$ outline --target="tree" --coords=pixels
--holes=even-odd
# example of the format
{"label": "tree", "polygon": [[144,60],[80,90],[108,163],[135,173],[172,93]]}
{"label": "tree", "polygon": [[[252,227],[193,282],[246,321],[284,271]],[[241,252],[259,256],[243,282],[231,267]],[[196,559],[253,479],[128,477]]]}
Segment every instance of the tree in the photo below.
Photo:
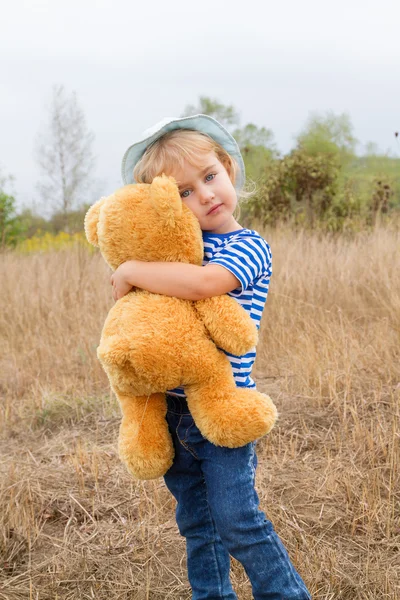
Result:
{"label": "tree", "polygon": [[313,113],[308,120],[306,125],[302,132],[297,136],[297,148],[302,148],[310,155],[322,154],[337,155],[342,167],[354,158],[357,141],[353,134],[353,127],[349,115],[345,114],[335,115],[331,110],[325,115],[321,115],[317,113]]}
{"label": "tree", "polygon": [[279,154],[277,150],[272,130],[262,127],[261,128],[252,123],[249,123],[243,127],[234,130],[233,135],[239,146],[245,163],[247,178],[258,183],[263,179],[267,171],[269,172],[271,166],[271,162],[278,158]]}
{"label": "tree", "polygon": [[24,225],[24,237],[29,239],[40,232],[50,231],[50,223],[42,216],[36,212],[34,208],[29,207],[25,207],[19,212],[19,217]]}
{"label": "tree", "polygon": [[393,190],[389,182],[390,181],[382,181],[381,178],[376,178],[374,182],[374,192],[371,198],[370,202],[370,206],[371,220],[373,225],[376,225],[381,214],[387,213],[389,209],[389,204],[391,199],[393,195]]}
{"label": "tree", "polygon": [[252,146],[259,147],[264,147],[271,150],[275,148],[274,136],[272,130],[263,127],[259,128],[254,123],[249,123],[242,128],[239,128],[234,131],[233,134],[240,147],[243,148]]}
{"label": "tree", "polygon": [[0,173],[0,249],[3,250],[7,247],[15,246],[23,234],[25,229],[23,221],[16,213],[16,201],[13,195],[10,194],[5,191],[5,185],[11,178],[2,177]]}
{"label": "tree", "polygon": [[291,189],[297,202],[304,204],[307,221],[308,225],[313,227],[317,219],[323,218],[331,206],[333,202],[337,189],[337,183],[340,167],[337,157],[334,153],[328,154],[321,153],[315,154],[310,154],[301,148],[292,151],[284,160],[286,164],[288,177]]}
{"label": "tree", "polygon": [[43,200],[50,205],[53,209],[62,213],[66,219],[69,211],[82,205],[85,199],[85,195],[91,184],[91,176],[95,162],[92,150],[94,135],[88,130],[84,114],[77,101],[75,93],[68,95],[63,85],[53,87],[53,95],[48,124],[44,131],[38,134],[35,151],[36,158],[45,179],[38,186]]}
{"label": "tree", "polygon": [[263,176],[258,183],[256,191],[243,205],[243,210],[242,214],[247,226],[252,227],[254,221],[263,226],[268,225],[274,226],[278,223],[288,220],[291,214],[291,198],[292,196],[291,183],[285,158],[276,160],[271,160],[264,168]]}

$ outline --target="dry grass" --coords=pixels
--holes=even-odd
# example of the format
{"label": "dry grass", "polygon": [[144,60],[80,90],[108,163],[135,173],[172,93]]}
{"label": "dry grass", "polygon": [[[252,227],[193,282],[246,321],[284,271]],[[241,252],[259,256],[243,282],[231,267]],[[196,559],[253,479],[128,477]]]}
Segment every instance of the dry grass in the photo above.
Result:
{"label": "dry grass", "polygon": [[[400,235],[385,229],[351,238],[324,239],[310,234],[283,231],[269,235],[274,253],[274,277],[264,319],[256,369],[260,389],[268,390],[275,398],[281,414],[280,423],[271,436],[259,444],[258,486],[261,502],[316,599],[400,599],[399,431],[400,359]],[[108,272],[101,258],[78,248],[58,253],[28,256],[4,255],[0,257],[1,313],[0,317],[1,463],[0,508],[0,599],[190,599],[190,591],[186,580],[184,545],[174,522],[174,502],[161,482],[134,483],[117,460],[116,449],[119,411],[95,355],[101,327],[111,303]],[[233,562],[233,583],[241,600],[252,598],[241,566]]]}

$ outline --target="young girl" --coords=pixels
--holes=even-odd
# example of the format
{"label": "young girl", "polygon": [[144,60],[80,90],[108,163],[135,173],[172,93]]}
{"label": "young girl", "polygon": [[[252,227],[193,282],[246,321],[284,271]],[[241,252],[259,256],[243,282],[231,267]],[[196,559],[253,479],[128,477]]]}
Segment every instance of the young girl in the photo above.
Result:
{"label": "young girl", "polygon": [[[178,184],[182,200],[198,219],[203,233],[205,253],[202,267],[179,263],[155,263],[129,261],[121,265],[111,277],[114,300],[119,299],[134,286],[156,293],[194,300],[229,293],[248,311],[258,327],[266,300],[271,272],[271,254],[269,246],[256,231],[242,228],[235,218],[238,196],[244,182],[244,165],[236,142],[220,123],[203,114],[180,119],[166,119],[144,134],[143,139],[129,148],[123,159],[123,177],[125,183],[139,182],[150,183],[154,177],[163,173],[173,176]],[[181,535],[186,538],[188,575],[194,600],[236,599],[229,577],[231,555],[242,563],[250,580],[255,600],[305,600],[311,598],[305,585],[293,566],[285,548],[259,506],[259,500],[254,487],[257,461],[254,443],[235,449],[214,446],[200,434],[188,409],[183,389],[178,387],[167,394],[168,410],[167,418],[175,449],[174,463],[165,476],[165,483],[177,501],[176,519]],[[228,355],[237,386],[255,388],[250,372],[256,356],[255,349],[242,357]]]}

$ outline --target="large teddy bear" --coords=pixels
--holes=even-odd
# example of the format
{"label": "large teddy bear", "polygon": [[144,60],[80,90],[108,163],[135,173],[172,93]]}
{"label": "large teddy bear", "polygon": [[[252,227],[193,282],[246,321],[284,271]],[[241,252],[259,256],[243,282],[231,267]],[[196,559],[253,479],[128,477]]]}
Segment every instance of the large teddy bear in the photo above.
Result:
{"label": "large teddy bear", "polygon": [[[277,417],[276,409],[269,397],[254,390],[236,387],[231,366],[225,354],[217,347],[235,355],[246,354],[257,343],[257,330],[249,315],[231,296],[223,295],[198,301],[185,300],[134,289],[112,306],[105,322],[98,351],[98,355],[121,406],[123,416],[119,436],[119,454],[133,475],[141,480],[162,477],[172,464],[174,451],[166,420],[166,390],[184,385],[188,405],[196,424],[204,436],[215,445],[238,447],[269,433]],[[99,248],[108,265],[114,270],[126,260],[183,262],[201,266],[203,255],[202,235],[197,219],[183,203],[173,178],[162,176],[155,178],[152,184],[127,185],[108,197],[101,199],[89,209],[85,219],[85,230],[88,241]]]}

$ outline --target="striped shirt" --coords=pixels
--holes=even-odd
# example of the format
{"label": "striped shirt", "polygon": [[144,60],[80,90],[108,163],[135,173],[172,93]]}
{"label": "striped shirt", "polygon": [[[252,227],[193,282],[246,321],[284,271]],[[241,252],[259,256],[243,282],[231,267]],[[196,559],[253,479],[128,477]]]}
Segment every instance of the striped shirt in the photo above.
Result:
{"label": "striped shirt", "polygon": [[[240,230],[223,234],[217,234],[203,231],[204,254],[203,265],[212,264],[221,265],[235,275],[241,286],[228,293],[247,311],[259,330],[262,313],[267,297],[272,269],[272,257],[269,245],[256,231],[244,228]],[[254,346],[246,355],[236,356],[224,351],[231,364],[235,381],[237,387],[256,388],[255,384],[251,376],[251,372],[256,356],[256,349]],[[179,387],[167,393],[185,398],[183,387]]]}

